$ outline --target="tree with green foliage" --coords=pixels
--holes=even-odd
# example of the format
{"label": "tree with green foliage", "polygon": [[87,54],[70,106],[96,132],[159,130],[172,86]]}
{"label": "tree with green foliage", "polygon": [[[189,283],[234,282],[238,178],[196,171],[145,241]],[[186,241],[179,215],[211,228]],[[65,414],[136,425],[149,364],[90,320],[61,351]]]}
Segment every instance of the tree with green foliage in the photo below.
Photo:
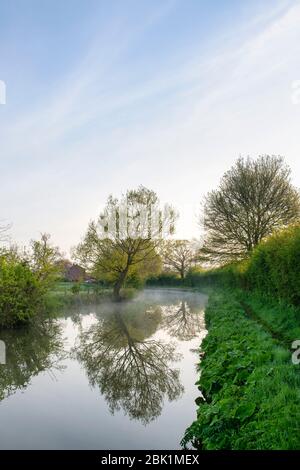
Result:
{"label": "tree with green foliage", "polygon": [[0,258],[0,327],[13,327],[20,324],[27,323],[37,312],[41,304],[42,296],[43,292],[39,280],[30,268],[27,262],[16,258],[10,258],[2,255]]}
{"label": "tree with green foliage", "polygon": [[164,237],[173,233],[176,215],[174,209],[167,204],[161,209],[157,195],[153,191],[141,186],[136,190],[130,190],[118,200],[110,196],[104,209],[97,220],[90,223],[86,235],[75,251],[75,256],[97,279],[105,279],[113,284],[113,292],[115,300],[121,300],[120,292],[129,277],[135,275],[143,276],[157,272],[158,258],[158,249],[162,242]]}
{"label": "tree with green foliage", "polygon": [[290,182],[290,169],[284,162],[283,158],[278,156],[261,156],[256,160],[239,158],[235,164],[223,177],[218,189],[210,192],[205,198],[203,224],[205,230],[203,247],[200,251],[200,259],[213,263],[225,263],[246,258],[261,241],[275,230],[300,220],[300,199],[299,192]]}
{"label": "tree with green foliage", "polygon": [[58,247],[51,244],[50,239],[50,235],[46,233],[42,233],[40,240],[31,240],[29,257],[32,270],[34,272],[42,286],[47,289],[57,280],[61,270],[61,263],[62,257]]}

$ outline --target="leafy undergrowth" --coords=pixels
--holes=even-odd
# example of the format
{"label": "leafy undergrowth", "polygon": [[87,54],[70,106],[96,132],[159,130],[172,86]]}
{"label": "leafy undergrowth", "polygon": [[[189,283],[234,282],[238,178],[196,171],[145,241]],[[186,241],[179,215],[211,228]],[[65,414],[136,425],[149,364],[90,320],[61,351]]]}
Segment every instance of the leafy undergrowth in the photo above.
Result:
{"label": "leafy undergrowth", "polygon": [[265,325],[266,329],[269,329],[274,332],[274,336],[277,336],[279,340],[289,346],[295,339],[300,339],[300,309],[286,303],[287,302],[278,302],[267,295],[263,296],[258,292],[252,292],[240,291],[241,300],[248,304],[256,314],[258,321],[261,321]]}
{"label": "leafy undergrowth", "polygon": [[[240,292],[227,290],[218,290],[211,295],[206,312],[206,320],[209,332],[202,344],[203,358],[201,364],[201,374],[198,386],[206,400],[198,399],[197,420],[188,428],[182,441],[183,446],[193,445],[198,449],[300,449],[300,366],[292,364],[290,351],[279,343],[261,324],[246,316],[240,301]],[[254,306],[259,307],[258,301]]]}

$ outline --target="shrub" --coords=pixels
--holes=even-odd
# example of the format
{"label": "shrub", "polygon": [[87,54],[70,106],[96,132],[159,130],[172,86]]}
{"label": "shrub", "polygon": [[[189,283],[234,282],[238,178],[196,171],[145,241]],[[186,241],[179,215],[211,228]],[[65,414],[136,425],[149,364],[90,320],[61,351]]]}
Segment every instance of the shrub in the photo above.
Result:
{"label": "shrub", "polygon": [[73,284],[71,288],[72,293],[75,295],[79,294],[81,287],[81,286],[79,282],[77,282]]}
{"label": "shrub", "polygon": [[221,287],[239,287],[250,290],[255,290],[296,306],[300,306],[300,225],[293,225],[285,229],[276,232],[258,245],[249,258],[243,261],[226,265],[222,267],[203,271],[194,271],[189,272],[185,280],[185,284],[192,287],[199,287],[209,285],[217,285]]}
{"label": "shrub", "polygon": [[300,225],[294,225],[275,233],[259,245],[254,251],[249,261],[249,265],[246,274],[247,285],[252,288],[257,289],[267,294],[277,297],[278,299],[285,300],[294,305],[300,305]]}
{"label": "shrub", "polygon": [[203,283],[204,278],[208,283],[208,277],[206,272],[201,269],[193,267],[194,268],[190,268],[186,276],[184,281],[185,285],[191,287],[195,287],[199,286],[200,285],[198,284]]}
{"label": "shrub", "polygon": [[41,304],[43,295],[43,291],[39,282],[36,277],[27,264],[16,259],[7,259],[3,256],[0,260],[0,327],[11,327],[28,322],[37,312]]}
{"label": "shrub", "polygon": [[185,281],[185,285],[190,287],[213,286],[217,284],[222,287],[232,287],[245,284],[245,278],[244,274],[247,268],[247,261],[237,263],[229,264],[219,268],[209,269],[205,270],[195,269],[189,271],[186,277]]}
{"label": "shrub", "polygon": [[170,272],[163,272],[157,276],[153,276],[148,278],[146,282],[147,286],[178,286],[182,285],[182,282],[180,278],[177,274]]}

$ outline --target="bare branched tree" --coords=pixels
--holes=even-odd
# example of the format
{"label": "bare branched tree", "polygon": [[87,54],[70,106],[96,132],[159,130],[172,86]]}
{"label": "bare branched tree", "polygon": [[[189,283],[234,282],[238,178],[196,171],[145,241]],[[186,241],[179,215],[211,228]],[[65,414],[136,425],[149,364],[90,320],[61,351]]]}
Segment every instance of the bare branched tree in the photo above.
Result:
{"label": "bare branched tree", "polygon": [[162,253],[163,261],[166,268],[177,271],[180,275],[181,279],[183,280],[188,270],[192,265],[195,260],[195,252],[192,243],[186,240],[170,240],[165,243]]}
{"label": "bare branched tree", "polygon": [[239,158],[235,165],[224,175],[218,189],[210,192],[205,199],[203,223],[205,233],[203,246],[200,253],[200,259],[214,263],[224,263],[245,258],[261,240],[277,229],[298,221],[300,217],[300,201],[299,192],[290,182],[290,169],[284,162],[283,158],[279,156],[261,156],[256,160]]}
{"label": "bare branched tree", "polygon": [[199,308],[193,309],[189,303],[183,300],[181,300],[178,304],[165,306],[162,307],[163,315],[163,324],[170,335],[182,341],[188,341],[200,335],[205,329],[204,314],[199,312]]}
{"label": "bare branched tree", "polygon": [[9,230],[11,226],[9,224],[5,224],[0,221],[0,242],[6,242],[8,239],[8,230]]}

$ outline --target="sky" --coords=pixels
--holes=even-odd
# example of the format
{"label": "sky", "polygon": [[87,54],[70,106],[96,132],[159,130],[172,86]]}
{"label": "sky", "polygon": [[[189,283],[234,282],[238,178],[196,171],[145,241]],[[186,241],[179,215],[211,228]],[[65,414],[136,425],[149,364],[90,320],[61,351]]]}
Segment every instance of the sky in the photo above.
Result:
{"label": "sky", "polygon": [[5,104],[0,104],[0,220],[12,224],[10,233],[13,240],[23,245],[43,232],[51,233],[53,241],[66,253],[80,241],[90,220],[97,217],[109,194],[119,196],[128,189],[143,185],[156,191],[163,203],[172,203],[180,212],[176,235],[181,238],[200,237],[198,218],[204,195],[217,186],[224,172],[230,168],[239,156],[283,155],[292,170],[292,182],[300,187],[300,0],[111,0],[0,0],[0,94],[6,88]]}

